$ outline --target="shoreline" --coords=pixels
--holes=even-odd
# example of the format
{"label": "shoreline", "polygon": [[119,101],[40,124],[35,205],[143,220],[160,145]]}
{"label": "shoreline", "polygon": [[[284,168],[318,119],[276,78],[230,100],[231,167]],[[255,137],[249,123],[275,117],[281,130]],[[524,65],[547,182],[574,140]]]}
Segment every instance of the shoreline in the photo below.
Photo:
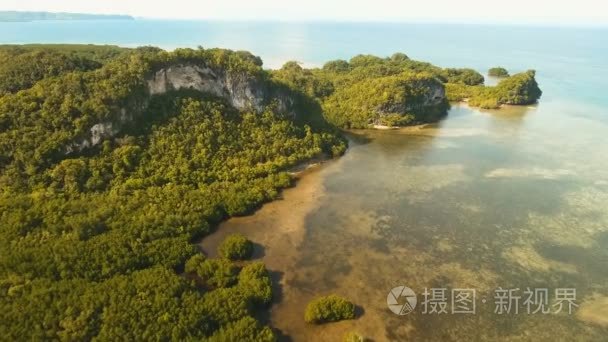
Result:
{"label": "shoreline", "polygon": [[[380,341],[389,341],[384,333],[382,315],[361,315],[354,319],[320,325],[311,325],[305,322],[303,316],[307,303],[318,295],[329,294],[326,290],[308,288],[300,286],[307,267],[302,265],[302,248],[306,248],[307,236],[314,227],[310,227],[308,220],[325,202],[328,194],[324,184],[328,176],[341,171],[343,157],[320,161],[312,160],[299,166],[303,168],[295,174],[296,182],[294,186],[281,190],[280,197],[264,204],[256,211],[250,215],[230,218],[220,223],[213,233],[199,240],[197,245],[204,254],[212,258],[217,256],[217,247],[226,236],[235,233],[243,234],[254,243],[254,252],[251,261],[263,261],[272,279],[273,301],[269,309],[259,313],[259,319],[274,330],[280,341],[304,340],[325,341],[341,340],[346,333],[356,331]],[[360,299],[354,302],[368,312],[377,312],[382,309],[370,302],[368,293],[355,291],[356,295],[349,292],[348,281],[331,291],[337,294]]]}
{"label": "shoreline", "polygon": [[[233,217],[220,223],[213,233],[202,238],[196,244],[203,253],[209,257],[217,257],[217,247],[226,236],[235,233],[243,234],[254,243],[254,251],[251,261],[263,261],[271,277],[273,292],[273,300],[269,308],[260,313],[262,321],[273,329],[280,340],[292,338],[292,333],[289,328],[295,324],[285,325],[283,310],[293,311],[289,298],[295,293],[288,289],[290,282],[294,281],[297,275],[298,251],[306,235],[306,217],[321,204],[320,198],[324,196],[325,192],[323,185],[324,174],[329,162],[309,164],[295,175],[296,181],[294,186],[283,189],[279,198],[263,204],[257,211],[247,216]],[[303,318],[304,306],[299,316],[290,318],[305,325]]]}

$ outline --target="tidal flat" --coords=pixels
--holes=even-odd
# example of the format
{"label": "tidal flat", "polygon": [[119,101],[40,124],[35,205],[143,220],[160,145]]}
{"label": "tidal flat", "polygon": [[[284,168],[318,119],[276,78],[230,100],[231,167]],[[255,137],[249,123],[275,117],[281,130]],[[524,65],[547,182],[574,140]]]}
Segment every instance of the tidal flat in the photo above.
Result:
{"label": "tidal flat", "polygon": [[[605,297],[608,293],[608,187],[597,181],[607,179],[607,160],[601,156],[608,147],[604,124],[587,119],[562,116],[557,106],[508,108],[504,111],[479,111],[463,105],[454,105],[446,119],[437,124],[394,130],[362,130],[349,132],[350,147],[345,156],[303,173],[295,187],[284,191],[281,199],[265,205],[253,215],[230,219],[202,242],[202,249],[213,255],[215,247],[224,236],[233,232],[243,233],[258,244],[256,256],[264,261],[273,274],[277,293],[268,321],[286,341],[335,341],[351,330],[375,341],[416,340],[499,340],[503,341],[600,340],[607,335]],[[418,293],[419,306],[425,288],[475,288],[478,307],[474,315],[454,314],[424,314],[420,307],[408,315],[398,316],[387,310],[386,297],[389,289],[404,284]],[[518,288],[522,291],[528,288],[548,288],[550,305],[556,304],[553,294],[556,288],[576,288],[577,304],[572,313],[527,314],[525,306],[519,303],[519,314],[495,314],[495,289],[500,288]],[[304,324],[303,313],[306,303],[316,296],[335,293],[349,298],[360,307],[358,319],[317,326]],[[581,154],[590,138],[597,139],[597,150]],[[564,124],[572,127],[563,133]]]}

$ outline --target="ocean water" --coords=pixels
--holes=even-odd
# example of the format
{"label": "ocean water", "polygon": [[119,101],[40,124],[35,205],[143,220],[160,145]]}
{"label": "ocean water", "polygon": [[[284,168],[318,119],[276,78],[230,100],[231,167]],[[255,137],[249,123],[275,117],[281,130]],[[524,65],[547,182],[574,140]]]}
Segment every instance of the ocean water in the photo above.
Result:
{"label": "ocean water", "polygon": [[[366,53],[389,55],[399,50],[413,58],[448,67],[472,67],[483,73],[490,67],[500,65],[513,72],[534,68],[543,94],[538,105],[482,111],[455,104],[444,121],[424,127],[385,131],[349,131],[350,147],[345,156],[304,174],[296,187],[285,191],[282,199],[268,204],[251,216],[230,219],[201,243],[202,250],[213,255],[218,241],[231,232],[242,232],[258,243],[256,257],[266,261],[276,283],[275,302],[267,319],[285,341],[340,341],[346,332],[355,331],[376,341],[605,341],[608,334],[608,100],[608,29],[419,24],[295,23],[250,23],[136,20],[126,21],[0,23],[0,43],[77,43],[116,44],[126,46],[153,45],[165,48],[205,46],[249,50],[263,58],[267,67],[274,68],[291,59],[309,66],[321,66],[324,61]],[[317,295],[332,293],[347,296],[360,307],[357,320],[319,326],[306,325],[302,318],[306,303]],[[474,314],[452,314],[450,302],[446,314],[424,314],[422,307],[424,288],[476,289],[476,309]],[[409,315],[393,315],[386,302],[389,291],[396,286],[409,286],[418,296],[418,306]],[[526,313],[524,289],[547,289],[550,313]],[[518,313],[496,313],[496,295],[496,289],[519,289]],[[573,312],[556,312],[556,288],[577,289]]]}

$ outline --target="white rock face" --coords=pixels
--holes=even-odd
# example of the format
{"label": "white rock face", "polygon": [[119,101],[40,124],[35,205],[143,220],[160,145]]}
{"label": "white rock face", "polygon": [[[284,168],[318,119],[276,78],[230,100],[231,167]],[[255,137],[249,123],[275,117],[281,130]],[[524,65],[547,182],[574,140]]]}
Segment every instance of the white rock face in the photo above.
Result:
{"label": "white rock face", "polygon": [[184,89],[192,89],[224,98],[237,109],[242,110],[248,109],[261,110],[266,96],[266,92],[262,84],[244,74],[239,74],[219,73],[207,67],[197,65],[183,64],[179,64],[158,70],[147,82],[148,89],[151,95],[163,94],[169,91]]}
{"label": "white rock face", "polygon": [[67,154],[78,151],[81,151],[87,148],[98,145],[104,139],[114,137],[119,131],[123,124],[132,120],[132,115],[130,115],[124,107],[120,111],[120,115],[117,122],[115,123],[109,121],[98,123],[92,126],[89,131],[90,133],[79,142],[74,142],[66,146],[66,152]]}
{"label": "white rock face", "polygon": [[94,125],[90,130],[91,133],[90,138],[90,142],[92,146],[99,144],[103,138],[112,136],[117,133],[113,128],[112,122],[107,122],[105,123],[99,123]]}
{"label": "white rock face", "polygon": [[[223,71],[217,71],[202,65],[182,63],[169,66],[159,70],[146,80],[147,88],[150,96],[164,94],[172,90],[191,89],[223,98],[234,107],[239,110],[252,110],[260,113],[271,100],[275,102],[277,110],[295,117],[295,113],[290,110],[294,100],[286,94],[280,93],[271,93],[263,81],[243,73],[230,73]],[[99,144],[105,139],[110,138],[119,133],[126,123],[132,121],[136,113],[141,113],[147,107],[147,103],[138,104],[136,108],[122,108],[117,120],[97,123],[90,128],[90,134],[66,146],[66,153],[80,151]]]}

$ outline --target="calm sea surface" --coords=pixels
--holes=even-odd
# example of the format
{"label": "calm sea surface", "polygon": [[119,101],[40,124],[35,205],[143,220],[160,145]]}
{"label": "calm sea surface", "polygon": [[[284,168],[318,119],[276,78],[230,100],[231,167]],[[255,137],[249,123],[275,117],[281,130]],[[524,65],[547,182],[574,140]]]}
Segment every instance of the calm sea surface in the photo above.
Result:
{"label": "calm sea surface", "polygon": [[[0,23],[0,43],[105,43],[126,46],[154,45],[166,48],[205,46],[249,50],[263,58],[267,67],[274,68],[291,59],[318,67],[327,60],[368,53],[384,56],[400,50],[413,58],[448,67],[472,67],[483,73],[491,66],[501,65],[513,72],[534,68],[544,94],[539,105],[482,112],[455,104],[445,121],[424,128],[389,131],[361,131],[350,133],[351,147],[345,156],[305,175],[297,187],[285,191],[284,199],[266,205],[253,216],[231,219],[201,244],[211,255],[217,242],[228,232],[241,231],[261,245],[256,254],[265,261],[282,287],[277,288],[277,300],[268,319],[284,337],[299,341],[339,341],[345,332],[356,331],[377,341],[398,340],[605,341],[608,335],[608,99],[608,29],[594,29],[420,24],[250,23],[136,20],[126,21]],[[338,293],[360,305],[362,314],[358,320],[315,327],[306,326],[301,318],[306,302],[317,294]],[[387,310],[386,301],[390,288],[405,284],[418,294],[418,307],[409,315],[399,316]],[[452,288],[476,289],[476,314],[452,314]],[[446,289],[447,314],[423,313],[424,288]],[[548,289],[548,313],[527,313],[525,289]],[[557,314],[556,288],[576,288],[576,305],[569,315],[566,306]],[[510,313],[496,313],[498,288],[515,290]]]}

